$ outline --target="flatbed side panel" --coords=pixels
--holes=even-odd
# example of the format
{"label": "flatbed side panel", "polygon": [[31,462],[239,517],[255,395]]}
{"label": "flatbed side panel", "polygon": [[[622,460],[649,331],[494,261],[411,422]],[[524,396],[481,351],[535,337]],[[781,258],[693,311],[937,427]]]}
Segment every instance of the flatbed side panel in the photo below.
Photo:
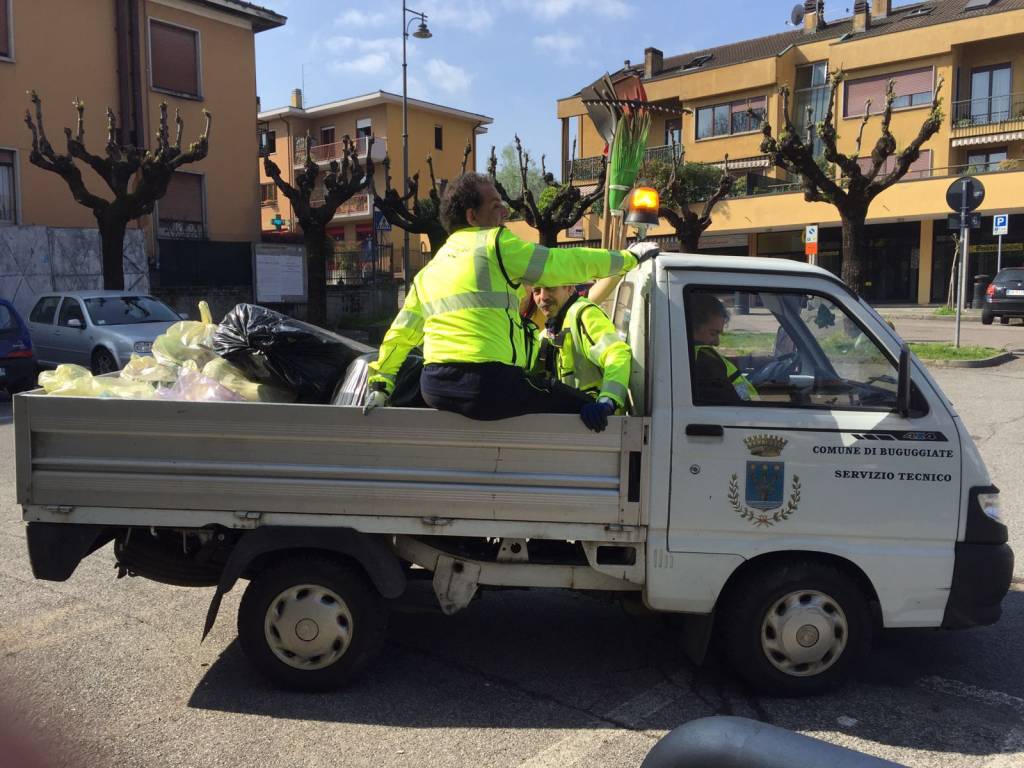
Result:
{"label": "flatbed side panel", "polygon": [[249,512],[389,516],[443,516],[457,519],[570,522],[635,525],[639,520],[635,504],[623,505],[623,418],[615,418],[604,433],[592,434],[572,415],[536,415],[494,422],[475,422],[456,415],[423,409],[383,409],[364,417],[358,408],[295,405],[102,400],[28,396],[17,427],[19,442],[30,446],[19,454],[19,501],[40,506],[244,511]]}
{"label": "flatbed side panel", "polygon": [[17,502],[23,504],[29,503],[31,478],[32,434],[31,425],[32,399],[21,394],[17,394],[12,398],[14,415],[15,431],[16,494]]}

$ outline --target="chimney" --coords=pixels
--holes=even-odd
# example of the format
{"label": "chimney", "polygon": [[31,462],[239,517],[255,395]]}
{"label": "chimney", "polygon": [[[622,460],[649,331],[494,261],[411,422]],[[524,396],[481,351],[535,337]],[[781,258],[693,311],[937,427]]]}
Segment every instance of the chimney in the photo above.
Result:
{"label": "chimney", "polygon": [[824,9],[824,0],[805,0],[804,5],[804,32],[807,34],[812,34],[818,31],[825,26],[823,15]]}
{"label": "chimney", "polygon": [[868,6],[868,0],[856,0],[854,4],[853,26],[851,30],[855,33],[860,33],[864,32],[868,29],[870,22],[870,12]]}
{"label": "chimney", "polygon": [[891,13],[892,8],[892,4],[891,0],[871,0],[871,9],[870,11],[871,17],[876,19],[888,17]]}
{"label": "chimney", "polygon": [[291,101],[291,106],[295,108],[302,109],[303,107],[302,90],[298,88],[292,90]]}
{"label": "chimney", "polygon": [[625,59],[627,60],[624,60],[624,66],[623,64],[624,69],[628,69],[631,67],[631,63],[629,59]]}
{"label": "chimney", "polygon": [[663,51],[653,47],[647,47],[644,52],[644,76],[648,79],[661,73],[663,69]]}

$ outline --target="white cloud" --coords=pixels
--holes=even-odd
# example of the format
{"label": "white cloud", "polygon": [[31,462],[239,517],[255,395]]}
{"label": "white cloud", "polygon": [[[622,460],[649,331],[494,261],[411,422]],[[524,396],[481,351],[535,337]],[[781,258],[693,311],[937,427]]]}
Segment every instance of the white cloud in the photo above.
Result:
{"label": "white cloud", "polygon": [[536,48],[553,54],[561,60],[566,60],[572,57],[578,49],[582,47],[583,42],[581,38],[572,35],[564,34],[549,34],[547,35],[537,36],[533,38],[533,43]]}
{"label": "white cloud", "polygon": [[472,77],[468,72],[460,67],[448,63],[440,59],[434,58],[428,61],[425,67],[429,84],[449,95],[467,96]]}
{"label": "white cloud", "polygon": [[422,0],[417,7],[427,15],[427,22],[433,33],[441,36],[446,29],[459,29],[478,33],[489,29],[493,26],[495,19],[489,4],[478,0]]}
{"label": "white cloud", "polygon": [[336,26],[364,27],[377,26],[387,23],[388,19],[388,15],[382,12],[367,13],[357,9],[348,9],[341,13],[334,21]]}
{"label": "white cloud", "polygon": [[387,72],[391,67],[390,59],[386,54],[378,53],[369,53],[361,57],[350,60],[337,60],[330,63],[329,68],[335,73],[341,75],[348,73],[358,73],[372,75],[377,75]]}
{"label": "white cloud", "polygon": [[595,14],[599,16],[610,18],[624,18],[630,16],[634,10],[631,4],[625,0],[504,0],[504,5],[508,10],[519,11],[525,10],[532,15],[543,20],[552,20],[560,18],[574,11],[590,15]]}

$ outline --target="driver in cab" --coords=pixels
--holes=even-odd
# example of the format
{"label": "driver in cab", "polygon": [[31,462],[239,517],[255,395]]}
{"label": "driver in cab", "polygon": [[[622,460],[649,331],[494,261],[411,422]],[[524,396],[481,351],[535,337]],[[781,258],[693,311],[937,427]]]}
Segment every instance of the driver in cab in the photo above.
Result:
{"label": "driver in cab", "polygon": [[718,350],[722,335],[730,313],[717,297],[704,293],[693,293],[688,298],[692,326],[694,403],[705,405],[733,405],[758,399],[757,390],[743,374],[738,367]]}

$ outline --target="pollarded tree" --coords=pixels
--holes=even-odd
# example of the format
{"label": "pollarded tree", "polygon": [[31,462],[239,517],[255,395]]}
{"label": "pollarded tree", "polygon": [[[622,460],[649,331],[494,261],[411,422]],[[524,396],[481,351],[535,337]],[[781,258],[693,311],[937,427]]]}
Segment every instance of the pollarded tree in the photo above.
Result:
{"label": "pollarded tree", "polygon": [[[307,262],[308,282],[308,321],[317,325],[327,325],[326,285],[327,281],[327,256],[333,252],[333,245],[325,230],[341,205],[360,191],[368,187],[369,179],[368,172],[359,164],[356,145],[347,134],[342,138],[342,163],[332,160],[323,176],[322,184],[324,193],[322,203],[315,195],[320,188],[321,169],[312,156],[315,142],[307,132],[306,141],[306,158],[302,170],[296,174],[294,186],[282,178],[279,167],[264,153],[264,171],[288,199],[301,226]],[[367,159],[372,151],[373,141],[371,136],[368,141]]]}
{"label": "pollarded tree", "polygon": [[524,153],[520,139],[516,135],[515,142],[521,184],[518,198],[510,195],[498,178],[496,153],[493,146],[488,166],[488,170],[503,201],[529,225],[537,230],[539,244],[548,247],[556,247],[558,233],[575,225],[583,216],[603,195],[606,172],[606,165],[603,159],[597,182],[593,190],[584,195],[579,187],[573,184],[575,163],[570,164],[569,175],[564,184],[559,184],[545,168],[543,154],[541,158],[541,174],[545,187],[538,199],[527,181],[531,163],[528,153]]}
{"label": "pollarded tree", "polygon": [[[667,220],[674,230],[683,252],[694,253],[698,250],[700,237],[712,222],[711,214],[716,205],[729,195],[735,182],[728,170],[728,154],[721,170],[710,165],[685,162],[685,153],[681,150],[672,162],[651,163],[644,171],[658,189],[660,197],[659,216]],[[699,214],[690,207],[702,201],[704,206]]]}
{"label": "pollarded tree", "polygon": [[[419,174],[417,173],[407,180],[408,192],[404,195],[392,187],[392,178],[390,172],[390,158],[386,155],[383,161],[385,176],[385,189],[383,195],[375,196],[375,206],[392,226],[397,227],[412,234],[427,235],[432,253],[436,252],[446,241],[449,234],[440,221],[440,200],[446,185],[437,181],[434,171],[432,157],[428,155],[426,159],[430,177],[430,187],[425,198],[419,198]],[[461,173],[465,174],[469,157],[472,152],[472,143],[466,144],[461,165]],[[372,161],[367,159],[368,174],[372,180],[374,169]]]}
{"label": "pollarded tree", "polygon": [[[844,79],[843,70],[836,70],[828,76],[829,96],[826,113],[822,121],[809,126],[806,137],[794,126],[790,112],[788,87],[782,87],[784,128],[778,137],[773,137],[770,124],[766,121],[762,125],[763,138],[761,149],[776,166],[800,177],[807,202],[829,202],[838,209],[842,224],[843,249],[841,277],[858,294],[863,290],[866,257],[865,224],[871,202],[882,192],[903,178],[920,155],[922,145],[938,131],[943,117],[940,94],[943,82],[941,76],[936,86],[928,115],[913,140],[901,151],[897,151],[897,142],[890,129],[895,95],[895,80],[889,81],[881,117],[880,135],[868,157],[860,158],[864,131],[871,117],[870,100],[866,102],[853,154],[844,154],[837,149],[838,137],[835,112],[837,90]],[[823,151],[821,163],[814,150],[815,134],[820,141]],[[840,176],[836,178],[833,167],[838,169]]]}
{"label": "pollarded tree", "polygon": [[[160,104],[160,123],[154,150],[123,143],[112,109],[107,109],[107,140],[104,157],[87,152],[84,142],[84,103],[78,99],[73,102],[78,114],[76,131],[65,128],[67,154],[57,154],[48,140],[44,129],[40,96],[32,90],[31,100],[35,108],[34,122],[30,110],[26,110],[25,121],[32,134],[32,148],[28,159],[33,165],[59,175],[67,184],[76,202],[91,209],[98,225],[101,243],[104,288],[111,290],[124,290],[123,249],[127,226],[133,220],[151,213],[157,200],[164,196],[175,171],[183,165],[201,160],[207,156],[211,114],[203,109],[206,120],[203,132],[187,151],[181,151],[183,122],[177,110],[175,118],[176,129],[174,144],[170,142],[166,102]],[[75,159],[85,163],[105,182],[113,194],[112,200],[90,192]]]}

